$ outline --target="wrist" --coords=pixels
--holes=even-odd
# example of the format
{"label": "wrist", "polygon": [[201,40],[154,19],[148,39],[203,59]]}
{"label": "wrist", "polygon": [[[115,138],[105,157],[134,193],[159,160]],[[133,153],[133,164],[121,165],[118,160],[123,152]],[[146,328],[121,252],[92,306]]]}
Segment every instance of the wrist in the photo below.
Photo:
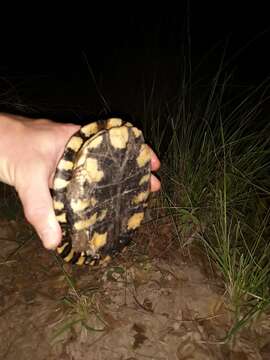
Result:
{"label": "wrist", "polygon": [[18,140],[22,135],[24,126],[23,117],[12,115],[10,114],[0,113],[0,181],[4,182],[10,185],[14,185],[14,180],[15,162],[19,160],[21,155],[18,151],[16,144]]}
{"label": "wrist", "polygon": [[79,129],[79,125],[69,124],[60,124],[47,119],[32,119],[20,116],[0,113],[0,181],[4,182],[15,187],[18,191],[19,183],[24,182],[24,179],[27,174],[41,164],[46,168],[49,184],[51,187],[52,180],[56,165],[60,158],[66,143],[72,134]]}
{"label": "wrist", "polygon": [[13,174],[14,168],[11,159],[12,149],[15,145],[13,141],[14,137],[18,132],[23,125],[18,121],[17,121],[15,116],[3,113],[0,113],[0,181],[12,185],[13,179]]}

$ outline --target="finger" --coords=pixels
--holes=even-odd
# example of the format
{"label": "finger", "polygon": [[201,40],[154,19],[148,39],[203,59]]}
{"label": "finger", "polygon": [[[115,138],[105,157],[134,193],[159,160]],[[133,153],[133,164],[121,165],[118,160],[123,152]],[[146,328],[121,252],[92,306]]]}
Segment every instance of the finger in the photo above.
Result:
{"label": "finger", "polygon": [[151,174],[150,183],[151,192],[155,192],[160,190],[161,185],[159,180],[158,180],[156,176],[152,175]]}
{"label": "finger", "polygon": [[154,151],[150,148],[151,156],[151,170],[153,171],[157,171],[160,167],[160,161]]}
{"label": "finger", "polygon": [[61,230],[58,222],[57,222],[53,208],[52,201],[45,175],[43,178],[40,174],[37,178],[37,176],[32,180],[28,181],[28,185],[27,189],[18,189],[18,191],[24,210],[25,215],[27,219],[33,226],[41,239],[43,244],[45,248],[50,249],[55,249],[61,241]]}

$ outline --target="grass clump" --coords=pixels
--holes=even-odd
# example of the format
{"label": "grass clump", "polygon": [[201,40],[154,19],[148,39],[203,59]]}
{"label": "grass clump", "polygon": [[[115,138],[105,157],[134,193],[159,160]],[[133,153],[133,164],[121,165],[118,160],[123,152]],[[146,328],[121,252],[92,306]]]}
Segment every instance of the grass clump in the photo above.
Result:
{"label": "grass clump", "polygon": [[59,341],[63,335],[75,329],[79,332],[83,331],[88,332],[98,333],[106,331],[110,325],[103,319],[102,312],[99,306],[99,302],[97,298],[99,291],[98,287],[92,287],[83,292],[78,289],[77,288],[73,279],[64,268],[59,259],[56,257],[59,266],[60,266],[68,286],[68,293],[60,301],[61,306],[65,311],[65,315],[55,330],[51,339],[52,343]]}
{"label": "grass clump", "polygon": [[[270,262],[269,222],[270,210],[270,134],[269,121],[270,113],[264,112],[269,98],[267,94],[269,84],[268,80],[259,86],[238,88],[232,87],[232,74],[226,74],[221,63],[214,78],[206,85],[202,86],[200,82],[194,83],[190,72],[186,68],[178,98],[154,115],[150,106],[146,107],[146,118],[151,118],[150,125],[146,130],[162,160],[163,168],[161,174],[163,186],[163,202],[172,218],[182,247],[191,243],[203,247],[221,273],[224,281],[224,285],[235,314],[235,324],[228,337],[255,315],[268,308],[270,301],[269,284]],[[194,236],[186,238],[185,226],[187,222],[193,224]]]}

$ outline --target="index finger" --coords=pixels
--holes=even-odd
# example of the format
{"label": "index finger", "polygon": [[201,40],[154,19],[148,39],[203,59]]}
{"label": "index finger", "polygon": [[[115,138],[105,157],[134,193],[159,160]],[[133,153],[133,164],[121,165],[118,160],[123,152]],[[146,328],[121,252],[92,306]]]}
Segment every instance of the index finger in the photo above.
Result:
{"label": "index finger", "polygon": [[151,170],[153,171],[157,171],[160,167],[160,161],[155,153],[151,148],[152,147],[149,147],[151,154]]}

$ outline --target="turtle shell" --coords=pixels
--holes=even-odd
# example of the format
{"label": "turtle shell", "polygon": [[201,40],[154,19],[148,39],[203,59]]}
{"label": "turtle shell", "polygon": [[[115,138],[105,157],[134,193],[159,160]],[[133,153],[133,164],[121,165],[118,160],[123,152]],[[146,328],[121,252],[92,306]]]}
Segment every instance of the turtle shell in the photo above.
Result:
{"label": "turtle shell", "polygon": [[109,260],[112,255],[121,251],[130,241],[132,235],[142,222],[150,190],[150,177],[151,173],[150,164],[151,154],[148,146],[146,145],[141,131],[130,123],[117,118],[112,118],[105,120],[97,121],[84,126],[70,138],[66,146],[62,157],[57,166],[53,186],[53,204],[57,219],[60,224],[63,236],[61,245],[57,248],[58,254],[66,261],[71,263],[96,265]]}

